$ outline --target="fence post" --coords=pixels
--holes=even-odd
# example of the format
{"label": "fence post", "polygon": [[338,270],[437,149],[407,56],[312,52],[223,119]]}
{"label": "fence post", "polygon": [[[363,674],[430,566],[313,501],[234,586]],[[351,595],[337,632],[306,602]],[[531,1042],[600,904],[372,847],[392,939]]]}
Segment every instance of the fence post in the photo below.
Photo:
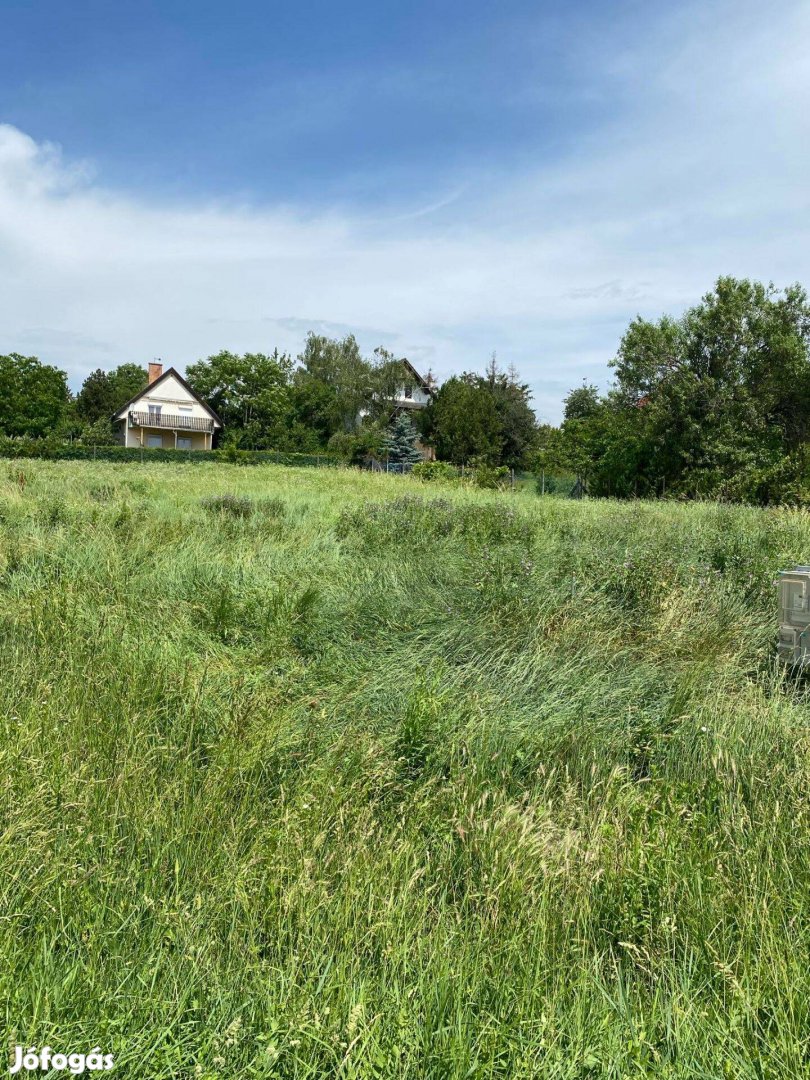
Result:
{"label": "fence post", "polygon": [[541,470],[541,485],[542,483],[541,494],[544,495],[545,493],[545,474],[544,470]]}
{"label": "fence post", "polygon": [[93,459],[96,460],[96,446],[94,443],[93,450]]}
{"label": "fence post", "polygon": [[513,494],[514,491],[514,468],[510,468],[510,489]]}

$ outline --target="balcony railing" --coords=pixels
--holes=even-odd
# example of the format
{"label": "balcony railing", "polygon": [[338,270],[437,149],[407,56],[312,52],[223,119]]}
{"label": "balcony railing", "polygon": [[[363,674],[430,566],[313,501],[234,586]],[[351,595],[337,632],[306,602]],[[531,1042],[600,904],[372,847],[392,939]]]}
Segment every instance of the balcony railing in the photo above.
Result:
{"label": "balcony railing", "polygon": [[130,427],[146,427],[166,429],[199,431],[208,433],[213,432],[214,428],[213,420],[207,417],[198,417],[174,414],[130,411],[129,416]]}

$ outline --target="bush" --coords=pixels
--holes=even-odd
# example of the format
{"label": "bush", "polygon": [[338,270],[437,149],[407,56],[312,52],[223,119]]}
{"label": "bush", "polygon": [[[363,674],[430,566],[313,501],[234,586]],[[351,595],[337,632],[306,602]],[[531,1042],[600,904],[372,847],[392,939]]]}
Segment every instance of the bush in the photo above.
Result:
{"label": "bush", "polygon": [[360,465],[370,456],[382,456],[383,450],[384,434],[378,425],[370,424],[360,428],[357,432],[337,432],[329,440],[329,450],[349,464]]}
{"label": "bush", "polygon": [[505,466],[494,466],[482,463],[475,467],[472,478],[474,486],[485,489],[499,489],[505,487],[509,477],[509,469]]}
{"label": "bush", "polygon": [[442,461],[422,461],[413,465],[412,472],[413,476],[423,481],[432,482],[438,481],[449,482],[459,479],[458,469],[450,463]]}

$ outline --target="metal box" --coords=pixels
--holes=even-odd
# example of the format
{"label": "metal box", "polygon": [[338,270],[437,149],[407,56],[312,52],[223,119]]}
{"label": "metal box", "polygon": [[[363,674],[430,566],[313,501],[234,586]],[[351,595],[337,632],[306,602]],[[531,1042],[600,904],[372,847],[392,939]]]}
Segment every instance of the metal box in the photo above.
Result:
{"label": "metal box", "polygon": [[810,663],[810,566],[798,566],[791,570],[780,571],[776,583],[779,596],[779,624],[778,655],[785,663],[803,665]]}

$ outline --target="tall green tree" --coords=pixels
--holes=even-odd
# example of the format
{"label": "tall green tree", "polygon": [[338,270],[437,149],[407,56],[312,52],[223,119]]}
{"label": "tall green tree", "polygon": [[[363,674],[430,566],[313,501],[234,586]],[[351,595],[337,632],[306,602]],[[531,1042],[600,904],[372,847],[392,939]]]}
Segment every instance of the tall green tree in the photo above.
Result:
{"label": "tall green tree", "polygon": [[375,391],[370,364],[363,358],[358,343],[352,334],[339,341],[311,332],[307,337],[304,348],[298,359],[300,366],[295,378],[299,393],[306,392],[310,403],[318,401],[317,426],[330,435],[340,431],[351,431],[356,425],[361,412],[369,406]]}
{"label": "tall green tree", "polygon": [[222,418],[227,436],[240,446],[253,449],[279,448],[279,439],[286,439],[291,421],[290,381],[293,365],[289,356],[276,350],[270,355],[255,353],[237,354],[223,351],[189,366],[186,375],[188,383]]}
{"label": "tall green tree", "polygon": [[147,372],[145,368],[133,363],[123,364],[108,372],[98,368],[87,376],[75,400],[75,408],[77,416],[87,423],[92,424],[108,419],[139,391],[145,387],[147,380]]}
{"label": "tall green tree", "polygon": [[499,464],[514,468],[521,468],[528,464],[538,444],[538,427],[536,415],[530,405],[531,393],[528,384],[520,382],[517,372],[512,368],[505,372],[499,369],[494,353],[486,371],[486,380],[489,392],[493,398],[499,419],[501,443]]}
{"label": "tall green tree", "polygon": [[460,465],[469,462],[471,458],[479,458],[493,464],[499,463],[503,443],[500,420],[493,395],[488,392],[480,376],[472,373],[465,373],[459,376],[454,376],[444,382],[419,419],[425,436],[435,448],[438,458]]}
{"label": "tall green tree", "polygon": [[703,299],[677,320],[667,316],[655,321],[636,318],[625,331],[614,364],[616,385],[588,416],[566,415],[562,435],[570,453],[584,454],[593,492],[643,494],[666,491],[695,495],[717,495],[766,502],[793,496],[802,487],[810,433],[810,308],[805,291],[797,284],[782,290],[756,282],[723,276]]}
{"label": "tall green tree", "polygon": [[501,371],[493,358],[484,376],[468,372],[448,379],[440,388],[420,419],[424,436],[434,445],[438,458],[460,464],[476,458],[493,465],[519,468],[529,463],[537,444],[537,421],[530,404],[531,395],[528,386],[519,382],[516,373]]}
{"label": "tall green tree", "polygon": [[53,366],[41,363],[36,357],[27,357],[16,353],[0,356],[0,433],[9,436],[27,436],[42,437],[53,433],[66,417],[71,397],[65,372]]}

